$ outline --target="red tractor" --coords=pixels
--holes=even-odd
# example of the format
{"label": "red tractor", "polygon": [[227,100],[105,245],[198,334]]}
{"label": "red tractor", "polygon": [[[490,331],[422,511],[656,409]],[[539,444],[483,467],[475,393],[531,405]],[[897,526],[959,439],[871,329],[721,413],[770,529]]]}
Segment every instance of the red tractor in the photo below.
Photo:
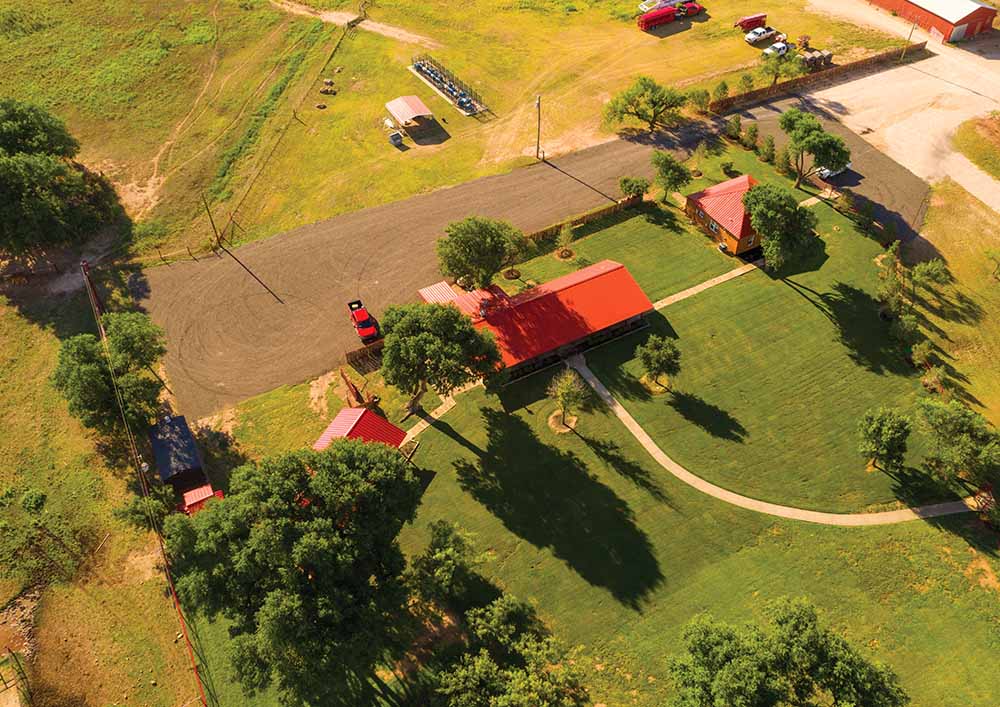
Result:
{"label": "red tractor", "polygon": [[376,319],[370,315],[361,300],[355,300],[348,303],[350,318],[357,334],[363,343],[368,344],[380,338],[380,331],[378,323]]}

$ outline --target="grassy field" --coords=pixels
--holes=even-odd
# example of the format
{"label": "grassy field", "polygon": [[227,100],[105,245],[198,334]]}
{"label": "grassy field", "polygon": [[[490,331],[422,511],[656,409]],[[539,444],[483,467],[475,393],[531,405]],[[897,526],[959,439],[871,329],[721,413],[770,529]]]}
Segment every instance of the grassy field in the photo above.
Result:
{"label": "grassy field", "polygon": [[[588,354],[591,366],[661,446],[681,464],[717,484],[755,498],[820,510],[851,511],[901,500],[907,502],[940,500],[950,495],[914,469],[899,478],[868,470],[856,451],[856,420],[869,407],[886,404],[910,412],[921,388],[914,370],[892,343],[873,296],[876,280],[875,258],[881,251],[879,245],[854,231],[852,223],[825,205],[816,205],[822,242],[800,271],[778,279],[758,270],[664,309],[652,321],[652,331],[675,337],[682,353],[682,371],[674,380],[674,394],[652,396],[638,381],[642,371],[633,350],[648,334],[637,334]],[[911,442],[910,464],[919,462],[921,446],[918,435]]]}
{"label": "grassy field", "polygon": [[532,602],[561,639],[582,651],[576,663],[584,670],[594,703],[661,706],[671,692],[665,665],[676,649],[680,629],[697,611],[708,610],[727,620],[757,619],[764,602],[781,595],[806,596],[820,607],[826,619],[849,638],[895,668],[916,706],[991,706],[1000,687],[992,662],[999,648],[996,541],[967,517],[870,529],[839,529],[778,521],[719,503],[674,480],[649,459],[611,414],[602,408],[581,414],[577,434],[554,434],[545,422],[555,406],[543,396],[548,375],[542,373],[507,388],[499,401],[478,390],[460,396],[458,406],[425,434],[415,462],[436,474],[424,496],[415,527],[404,530],[404,546],[412,553],[423,547],[429,522],[446,517],[476,534],[478,548],[489,553],[485,571],[498,585]]}
{"label": "grassy field", "polygon": [[[5,543],[37,522],[46,530],[19,558],[0,557],[0,607],[30,583],[43,586],[35,634],[39,653],[31,667],[31,684],[39,705],[108,704],[127,698],[132,704],[179,705],[194,696],[194,684],[188,677],[181,645],[174,642],[178,622],[165,592],[151,537],[115,520],[110,511],[126,499],[125,471],[109,468],[90,437],[68,413],[64,402],[48,381],[56,361],[59,339],[88,328],[90,313],[83,296],[40,304],[36,296],[14,303],[0,296],[0,497],[0,520]],[[45,503],[38,516],[29,517],[21,507],[21,499],[30,488],[45,493]]]}
{"label": "grassy field", "polygon": [[508,281],[498,277],[498,283],[512,291],[547,281],[605,259],[617,260],[627,267],[650,299],[654,301],[721,274],[740,264],[718,252],[714,242],[692,227],[679,209],[647,203],[638,211],[628,211],[613,218],[575,228],[575,239],[571,246],[575,256],[564,260],[557,258],[554,253],[547,253],[517,266],[521,273],[521,281]]}
{"label": "grassy field", "polygon": [[1000,368],[996,363],[1000,354],[1000,283],[998,279],[998,261],[989,258],[990,251],[1000,258],[1000,216],[955,183],[947,179],[934,187],[922,237],[903,249],[905,259],[915,261],[935,256],[944,258],[954,279],[952,283],[922,297],[918,304],[928,334],[938,347],[943,361],[964,398],[996,424],[1000,424]]}
{"label": "grassy field", "polygon": [[994,112],[989,117],[970,120],[960,125],[952,140],[953,146],[981,169],[1000,180],[1000,112]]}

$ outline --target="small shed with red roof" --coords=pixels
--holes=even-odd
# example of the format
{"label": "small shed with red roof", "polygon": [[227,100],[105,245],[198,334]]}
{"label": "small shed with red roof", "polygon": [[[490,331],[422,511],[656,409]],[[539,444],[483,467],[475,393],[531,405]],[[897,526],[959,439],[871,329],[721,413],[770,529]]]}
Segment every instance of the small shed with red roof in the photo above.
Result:
{"label": "small shed with red roof", "polygon": [[402,443],[406,435],[404,431],[376,413],[364,408],[343,408],[337,415],[315,443],[312,448],[317,451],[325,450],[335,439],[358,439],[368,442],[379,442],[398,448]]}
{"label": "small shed with red roof", "polygon": [[686,198],[685,211],[692,220],[718,242],[723,245],[726,252],[736,256],[760,246],[759,238],[752,227],[749,216],[743,204],[743,197],[750,189],[758,184],[750,175],[742,175],[690,195]]}
{"label": "small shed with red roof", "polygon": [[646,315],[653,309],[651,302],[623,264],[606,260],[511,296],[494,286],[487,289],[459,293],[443,282],[420,291],[425,301],[452,304],[472,319],[475,328],[493,333],[504,363],[511,377],[519,377],[554,363],[564,356],[578,352],[642,326]]}

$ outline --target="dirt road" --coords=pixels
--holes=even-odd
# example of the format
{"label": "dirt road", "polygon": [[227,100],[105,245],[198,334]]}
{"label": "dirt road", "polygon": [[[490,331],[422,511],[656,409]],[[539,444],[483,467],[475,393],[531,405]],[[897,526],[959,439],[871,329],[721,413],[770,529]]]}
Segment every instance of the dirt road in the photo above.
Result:
{"label": "dirt road", "polygon": [[[565,157],[379,207],[353,212],[239,248],[235,254],[279,295],[280,303],[228,257],[162,266],[144,271],[145,281],[136,288],[153,319],[167,331],[169,352],[164,363],[172,387],[183,412],[196,420],[256,394],[318,376],[342,362],[344,352],[358,345],[346,313],[346,302],[361,297],[377,316],[389,304],[416,300],[416,289],[440,279],[433,245],[447,224],[473,214],[506,219],[529,232],[618,198],[617,181],[621,175],[651,176],[650,145],[618,139]],[[667,140],[660,145],[683,155],[702,135],[690,129],[682,141]]]}
{"label": "dirt road", "polygon": [[[1000,108],[1000,33],[993,32],[986,36],[957,46],[942,45],[931,40],[928,45],[935,57],[814,92],[808,98],[836,115],[838,120],[896,161],[924,179],[932,181],[948,176],[1000,213],[1000,184],[951,147],[951,137],[962,122]],[[912,28],[909,24],[858,0],[811,0],[809,8],[906,37]],[[914,42],[930,38],[918,28],[914,33]]]}
{"label": "dirt road", "polygon": [[[270,0],[272,6],[289,13],[304,16],[313,17],[326,23],[344,26],[360,17],[357,13],[342,11],[320,11],[306,5],[288,0]],[[408,43],[420,45],[430,49],[441,48],[441,43],[428,37],[394,26],[365,19],[358,24],[358,28]]]}

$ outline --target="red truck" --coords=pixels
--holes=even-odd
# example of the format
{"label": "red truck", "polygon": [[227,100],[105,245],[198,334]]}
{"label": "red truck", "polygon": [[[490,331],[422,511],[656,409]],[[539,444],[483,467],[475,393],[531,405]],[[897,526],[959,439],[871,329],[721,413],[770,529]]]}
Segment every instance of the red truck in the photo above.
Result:
{"label": "red truck", "polygon": [[692,2],[686,2],[674,6],[661,8],[644,14],[639,16],[637,20],[637,24],[640,30],[646,31],[661,25],[667,24],[672,22],[679,17],[692,16],[701,12],[703,8],[698,3]]}

